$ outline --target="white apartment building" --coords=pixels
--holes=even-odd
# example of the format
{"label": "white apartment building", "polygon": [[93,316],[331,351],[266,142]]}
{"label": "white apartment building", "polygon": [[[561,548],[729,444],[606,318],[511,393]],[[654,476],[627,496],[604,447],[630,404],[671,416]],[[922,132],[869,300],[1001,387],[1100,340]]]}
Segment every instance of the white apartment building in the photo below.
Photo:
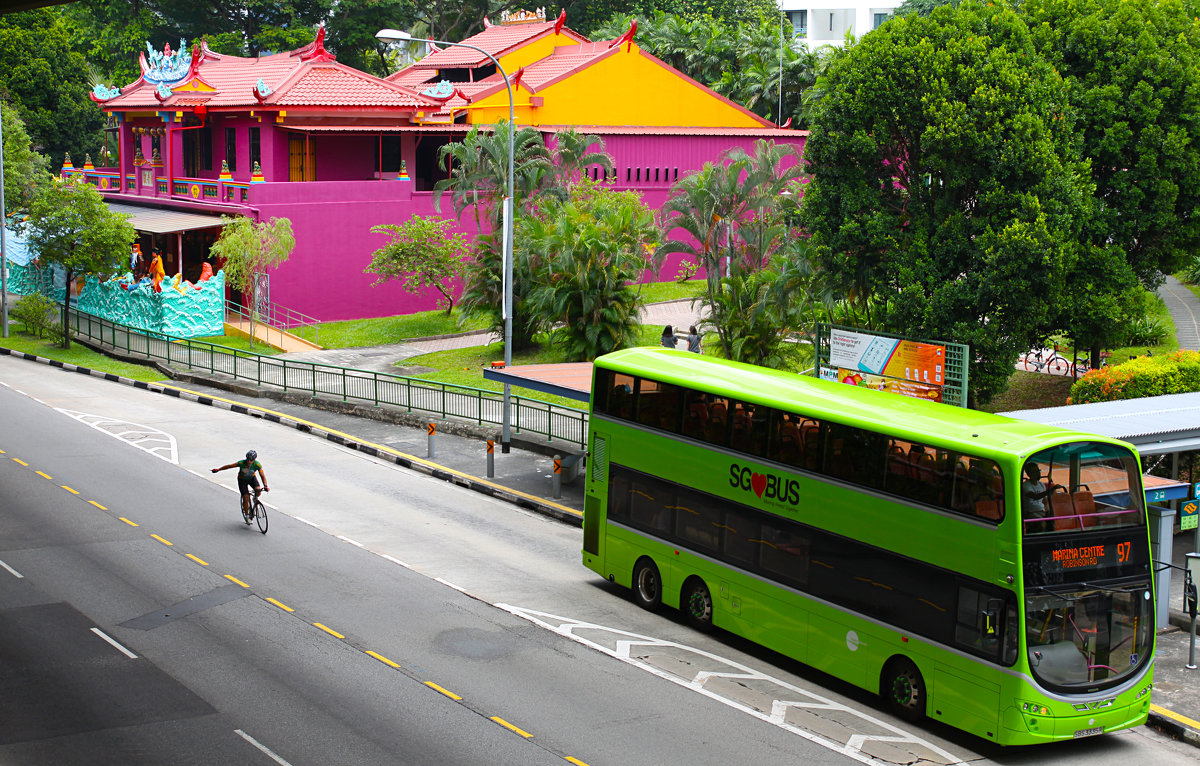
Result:
{"label": "white apartment building", "polygon": [[780,8],[790,21],[795,31],[795,45],[803,43],[812,49],[825,45],[842,46],[846,33],[850,32],[857,37],[879,26],[891,16],[902,0],[871,0],[856,2],[844,0],[838,5],[829,5],[827,0],[780,0]]}

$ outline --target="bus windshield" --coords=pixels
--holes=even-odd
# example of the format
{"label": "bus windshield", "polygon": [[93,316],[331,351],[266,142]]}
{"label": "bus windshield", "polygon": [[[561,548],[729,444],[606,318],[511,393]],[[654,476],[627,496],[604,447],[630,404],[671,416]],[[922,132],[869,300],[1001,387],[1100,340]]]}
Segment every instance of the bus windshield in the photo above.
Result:
{"label": "bus windshield", "polygon": [[1133,673],[1149,658],[1152,649],[1153,603],[1148,582],[1140,579],[1137,583],[1118,588],[1108,588],[1084,584],[1063,588],[1038,588],[1029,590],[1026,599],[1026,625],[1029,662],[1033,673],[1042,684],[1050,689],[1079,691],[1083,688],[1111,686]]}
{"label": "bus windshield", "polygon": [[1025,461],[1021,478],[1021,503],[1025,536],[1088,530],[1097,527],[1144,526],[1144,498],[1134,488],[1141,486],[1137,460],[1131,450],[1115,445],[1096,442],[1072,442],[1038,452]]}

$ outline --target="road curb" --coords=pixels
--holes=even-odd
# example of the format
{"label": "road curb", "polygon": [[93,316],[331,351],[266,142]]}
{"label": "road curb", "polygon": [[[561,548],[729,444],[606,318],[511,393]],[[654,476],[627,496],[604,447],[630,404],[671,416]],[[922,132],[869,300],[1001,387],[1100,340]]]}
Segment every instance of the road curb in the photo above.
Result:
{"label": "road curb", "polygon": [[134,380],[113,374],[5,348],[0,348],[0,354],[35,362],[149,391],[262,419],[324,438],[332,442],[466,488],[578,527],[582,525],[582,514],[571,508],[451,468],[308,421],[272,411],[266,408],[188,391],[174,386]]}
{"label": "road curb", "polygon": [[1148,719],[1147,725],[1190,745],[1200,748],[1200,729],[1188,723],[1195,724],[1199,723],[1164,708],[1159,707],[1152,704]]}

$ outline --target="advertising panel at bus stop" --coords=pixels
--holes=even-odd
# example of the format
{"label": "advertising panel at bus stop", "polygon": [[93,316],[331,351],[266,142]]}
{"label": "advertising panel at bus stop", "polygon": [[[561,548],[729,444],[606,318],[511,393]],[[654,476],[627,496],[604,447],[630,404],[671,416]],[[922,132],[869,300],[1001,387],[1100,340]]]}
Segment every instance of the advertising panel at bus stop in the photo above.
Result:
{"label": "advertising panel at bus stop", "polygon": [[822,367],[822,377],[846,383],[933,401],[942,401],[942,388],[945,382],[945,346],[884,337],[845,330],[833,329],[830,336],[830,352],[829,367]]}

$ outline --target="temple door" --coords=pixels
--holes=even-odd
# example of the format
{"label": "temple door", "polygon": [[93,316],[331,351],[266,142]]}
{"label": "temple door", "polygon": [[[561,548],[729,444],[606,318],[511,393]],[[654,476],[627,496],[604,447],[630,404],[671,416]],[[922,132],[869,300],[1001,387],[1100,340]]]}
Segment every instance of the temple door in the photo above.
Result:
{"label": "temple door", "polygon": [[305,136],[291,134],[289,138],[289,181],[296,182],[315,180],[315,145],[308,141]]}

